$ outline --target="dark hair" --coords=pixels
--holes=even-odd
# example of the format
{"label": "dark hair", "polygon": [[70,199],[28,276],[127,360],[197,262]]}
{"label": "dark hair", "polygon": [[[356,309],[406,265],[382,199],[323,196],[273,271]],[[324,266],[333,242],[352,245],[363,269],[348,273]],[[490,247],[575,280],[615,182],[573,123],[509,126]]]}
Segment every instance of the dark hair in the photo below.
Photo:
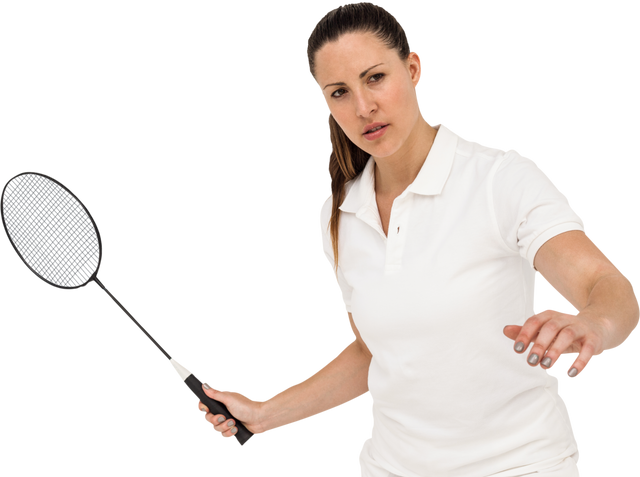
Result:
{"label": "dark hair", "polygon": [[[325,15],[316,26],[309,38],[307,53],[311,73],[315,78],[315,55],[328,42],[337,41],[344,33],[363,32],[372,33],[388,47],[397,50],[399,57],[404,60],[409,56],[410,51],[405,32],[393,16],[382,8],[369,3],[359,3],[339,7]],[[336,271],[338,264],[338,231],[340,215],[339,208],[344,199],[344,185],[362,172],[370,155],[355,145],[346,135],[331,114],[329,120],[332,149],[329,164],[333,200],[331,217],[329,224]]]}

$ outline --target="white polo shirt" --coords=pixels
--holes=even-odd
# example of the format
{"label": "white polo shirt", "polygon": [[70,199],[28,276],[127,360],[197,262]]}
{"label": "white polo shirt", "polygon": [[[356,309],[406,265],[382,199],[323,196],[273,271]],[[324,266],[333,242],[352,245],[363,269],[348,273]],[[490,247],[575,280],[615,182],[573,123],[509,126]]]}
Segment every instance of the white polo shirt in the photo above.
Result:
{"label": "white polo shirt", "polygon": [[[406,477],[516,476],[550,467],[578,452],[566,409],[557,392],[557,380],[540,367],[530,367],[502,331],[507,324],[521,324],[533,314],[534,258],[539,248],[551,237],[570,230],[583,230],[582,223],[564,197],[534,163],[512,151],[504,152],[468,142],[440,125],[431,150],[417,178],[393,203],[387,237],[383,232],[375,198],[373,158],[358,177],[348,183],[340,221],[338,279],[346,307],[373,356],[367,378],[373,402],[374,428],[363,448],[361,462]],[[333,266],[333,256],[328,226],[331,207],[330,197],[321,209],[324,250]]]}

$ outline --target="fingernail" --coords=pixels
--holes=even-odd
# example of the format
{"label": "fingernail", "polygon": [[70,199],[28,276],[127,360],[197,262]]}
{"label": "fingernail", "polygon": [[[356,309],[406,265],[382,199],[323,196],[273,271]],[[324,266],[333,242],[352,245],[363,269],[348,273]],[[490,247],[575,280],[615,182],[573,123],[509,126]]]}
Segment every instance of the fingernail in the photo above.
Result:
{"label": "fingernail", "polygon": [[574,377],[578,374],[578,372],[577,368],[574,367],[573,369],[572,367],[568,374],[569,376],[573,378]]}
{"label": "fingernail", "polygon": [[532,365],[536,365],[538,363],[539,357],[537,354],[533,354],[529,357],[528,362],[528,363]]}
{"label": "fingernail", "polygon": [[203,386],[206,390],[211,390],[212,388],[206,383],[204,383]]}
{"label": "fingernail", "polygon": [[522,352],[524,349],[524,343],[522,342],[517,342],[514,348],[516,352]]}
{"label": "fingernail", "polygon": [[200,407],[200,410],[203,412],[207,412],[207,409],[204,407]]}
{"label": "fingernail", "polygon": [[219,422],[217,423],[221,423],[224,422],[225,418],[226,417],[220,416],[222,417],[219,417],[217,421]]}
{"label": "fingernail", "polygon": [[231,421],[228,423],[228,427],[233,427],[235,423],[233,422],[235,421]]}
{"label": "fingernail", "polygon": [[541,365],[548,368],[551,366],[551,361],[552,361],[550,357],[546,357],[542,360]]}
{"label": "fingernail", "polygon": [[232,435],[233,434],[237,433],[237,428],[234,427],[231,431]]}

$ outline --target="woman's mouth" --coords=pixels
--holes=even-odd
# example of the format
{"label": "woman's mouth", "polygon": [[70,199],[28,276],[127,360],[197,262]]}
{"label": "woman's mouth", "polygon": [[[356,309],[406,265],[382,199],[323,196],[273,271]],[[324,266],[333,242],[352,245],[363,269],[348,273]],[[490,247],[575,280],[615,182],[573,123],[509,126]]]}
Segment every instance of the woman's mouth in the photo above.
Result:
{"label": "woman's mouth", "polygon": [[365,134],[364,135],[365,139],[372,141],[381,137],[386,133],[389,127],[388,123],[386,126],[381,126],[383,127],[373,129]]}

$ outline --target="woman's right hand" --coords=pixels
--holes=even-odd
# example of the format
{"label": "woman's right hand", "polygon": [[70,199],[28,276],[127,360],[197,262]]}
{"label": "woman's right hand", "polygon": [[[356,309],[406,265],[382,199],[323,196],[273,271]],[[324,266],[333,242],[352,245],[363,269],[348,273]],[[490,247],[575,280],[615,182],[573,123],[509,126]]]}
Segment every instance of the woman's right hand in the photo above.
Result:
{"label": "woman's right hand", "polygon": [[237,428],[235,424],[236,419],[243,423],[248,430],[255,434],[265,432],[261,425],[261,411],[263,403],[252,401],[240,394],[231,392],[221,392],[210,388],[207,384],[203,384],[203,391],[211,398],[224,404],[227,408],[234,418],[220,414],[212,414],[209,410],[202,402],[199,402],[199,409],[206,413],[205,419],[213,425],[215,430],[222,433],[223,437],[229,437],[234,436],[237,432]]}

